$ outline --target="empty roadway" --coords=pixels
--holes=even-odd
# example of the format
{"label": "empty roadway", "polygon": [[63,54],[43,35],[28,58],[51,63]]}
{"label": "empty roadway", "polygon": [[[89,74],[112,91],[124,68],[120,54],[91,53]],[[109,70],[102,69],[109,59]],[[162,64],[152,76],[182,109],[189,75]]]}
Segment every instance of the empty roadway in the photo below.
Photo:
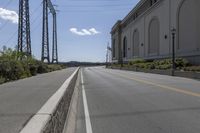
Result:
{"label": "empty roadway", "polygon": [[1,85],[0,86],[0,133],[18,133],[23,126],[31,117],[33,115],[42,107],[45,103],[60,87],[69,76],[74,72],[76,68],[70,68],[58,71],[57,71],[28,78],[13,82],[8,83]]}
{"label": "empty roadway", "polygon": [[[78,101],[78,111],[76,123],[76,133],[200,133],[200,82],[196,80],[184,78],[175,77],[160,75],[136,72],[106,69],[101,67],[82,68],[83,78],[83,82]],[[85,112],[88,108],[89,116],[85,117]],[[83,89],[85,90],[86,99],[84,98]],[[84,100],[87,100],[87,106],[85,106]],[[89,129],[91,123],[91,129]]]}

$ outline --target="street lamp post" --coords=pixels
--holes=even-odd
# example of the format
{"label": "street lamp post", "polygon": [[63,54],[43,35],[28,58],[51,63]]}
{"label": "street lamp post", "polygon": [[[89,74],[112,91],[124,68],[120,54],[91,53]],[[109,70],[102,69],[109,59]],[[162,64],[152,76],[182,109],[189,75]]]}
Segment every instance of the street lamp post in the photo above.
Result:
{"label": "street lamp post", "polygon": [[109,45],[109,43],[108,43],[106,51],[107,51],[106,56],[106,66],[107,68],[110,64],[111,66],[111,59],[112,53],[112,49]]}
{"label": "street lamp post", "polygon": [[123,51],[121,49],[121,60],[120,65],[121,63],[121,69],[123,66]]}
{"label": "street lamp post", "polygon": [[107,48],[106,59],[106,69],[108,66],[108,50]]}
{"label": "street lamp post", "polygon": [[171,31],[172,35],[172,76],[176,75],[175,74],[176,65],[175,64],[175,40],[176,30],[174,27]]}

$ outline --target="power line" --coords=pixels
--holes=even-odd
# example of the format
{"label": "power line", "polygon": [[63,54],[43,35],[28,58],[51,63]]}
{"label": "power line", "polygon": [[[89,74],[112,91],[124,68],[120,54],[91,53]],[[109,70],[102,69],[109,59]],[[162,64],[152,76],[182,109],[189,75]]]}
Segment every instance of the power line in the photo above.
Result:
{"label": "power line", "polygon": [[68,0],[68,2],[124,2],[124,0]]}
{"label": "power line", "polygon": [[[9,0],[3,7],[3,8],[7,8],[11,3],[12,1],[13,3],[13,0]],[[8,23],[8,19],[5,23],[4,21],[4,23],[0,28],[0,32]]]}
{"label": "power line", "polygon": [[5,26],[6,28],[6,24],[7,25],[9,21],[8,20],[5,22],[4,23],[0,28],[0,32]]}
{"label": "power line", "polygon": [[64,10],[62,11],[61,9],[61,12],[70,12],[68,13],[75,12],[81,13],[84,12],[92,12],[90,13],[99,12],[113,12],[114,10],[114,12],[118,11],[116,12],[121,11],[119,12],[124,11],[132,8],[130,7],[131,8],[126,8],[114,9],[104,10],[106,9],[102,10],[104,9],[100,10],[96,10],[92,9],[93,10],[88,9],[78,10]]}
{"label": "power line", "polygon": [[38,27],[43,23],[40,22],[38,23],[37,24],[32,30],[32,33],[36,31],[37,28],[38,30]]}
{"label": "power line", "polygon": [[12,1],[13,3],[13,0],[9,0],[3,7],[3,8],[7,8],[11,3]]}
{"label": "power line", "polygon": [[5,43],[4,45],[7,45],[15,36],[17,34],[17,30],[16,30]]}
{"label": "power line", "polygon": [[[4,45],[8,45],[9,42],[14,38],[18,31],[19,30],[16,30],[5,43]],[[35,19],[33,20],[31,24],[34,25],[36,21],[37,22],[36,20],[40,19],[38,18],[40,17],[35,17]],[[37,24],[33,29],[32,32],[34,32],[38,27],[41,23]],[[43,15],[41,14],[37,15],[39,16]]]}
{"label": "power line", "polygon": [[[18,31],[17,29],[6,42],[5,44],[7,44],[13,39],[15,34],[17,34],[17,30]],[[38,7],[34,9],[30,14],[31,15],[33,15],[35,12],[36,11],[39,9],[42,4],[41,2],[39,6],[36,6]],[[4,29],[3,28],[7,25],[9,21],[8,20],[0,27],[0,31]],[[12,1],[13,3],[13,0],[9,0],[5,6],[3,7],[5,8],[11,4]],[[36,19],[34,19],[32,23],[33,25],[35,23]],[[41,14],[40,13],[40,15],[41,15]],[[36,16],[36,18],[37,18],[37,17]]]}
{"label": "power line", "polygon": [[77,8],[84,7],[82,8],[87,7],[95,7],[93,8],[100,7],[118,7],[127,6],[131,6],[131,4],[117,4],[113,5],[60,5],[60,7],[64,7],[73,8]]}
{"label": "power line", "polygon": [[[9,42],[14,38],[18,31],[17,28],[14,33],[13,31],[13,34],[9,37],[11,38],[7,38],[9,39],[4,43],[4,45],[8,45]],[[35,10],[36,12],[42,4],[41,2],[39,5],[39,6],[36,7],[30,14],[30,15],[34,15],[35,14]],[[35,18],[31,23],[33,25],[36,21],[36,20],[40,18],[38,16],[42,14],[40,14],[36,17]],[[11,1],[12,1],[13,0],[11,0]],[[8,21],[7,22],[8,24]]]}
{"label": "power line", "polygon": [[42,1],[34,10],[30,12],[30,15],[33,15],[37,10],[38,12],[38,10],[42,5]]}

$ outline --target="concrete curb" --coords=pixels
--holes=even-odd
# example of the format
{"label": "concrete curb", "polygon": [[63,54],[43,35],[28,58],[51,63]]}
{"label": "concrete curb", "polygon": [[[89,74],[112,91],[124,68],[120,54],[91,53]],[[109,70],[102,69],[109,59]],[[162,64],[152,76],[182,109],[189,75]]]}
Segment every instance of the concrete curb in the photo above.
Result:
{"label": "concrete curb", "polygon": [[64,127],[64,122],[59,119],[62,118],[66,116],[64,113],[68,114],[67,113],[69,104],[68,106],[66,102],[66,101],[71,99],[68,93],[68,91],[70,88],[75,86],[72,86],[73,82],[76,82],[76,80],[79,70],[79,68],[77,68],[75,72],[69,77],[57,91],[54,95],[49,98],[49,99],[44,105],[30,120],[20,132],[21,133],[48,133],[61,132],[59,131],[64,129],[60,129],[58,128],[62,128],[62,124]]}
{"label": "concrete curb", "polygon": [[75,128],[76,122],[77,110],[78,100],[80,88],[80,74],[79,72],[77,79],[74,91],[70,105],[69,110],[68,112],[66,121],[65,126],[63,132],[64,133],[75,133],[75,130],[76,126]]}
{"label": "concrete curb", "polygon": [[[172,72],[171,70],[149,70],[141,69],[125,68],[117,68],[113,67],[111,68],[107,68],[110,69],[116,69],[121,70],[132,71],[139,72],[150,73],[155,74],[166,75],[171,76]],[[195,72],[181,71],[175,71],[175,76],[180,77],[189,78],[196,79],[200,79],[200,74],[199,72]]]}

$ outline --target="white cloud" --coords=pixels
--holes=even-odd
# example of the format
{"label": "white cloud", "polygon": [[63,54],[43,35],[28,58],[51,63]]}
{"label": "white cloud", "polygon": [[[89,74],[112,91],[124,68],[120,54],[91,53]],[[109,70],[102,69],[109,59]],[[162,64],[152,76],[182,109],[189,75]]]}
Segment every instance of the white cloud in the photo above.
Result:
{"label": "white cloud", "polygon": [[92,33],[89,33],[91,32],[86,29],[82,29],[82,32],[86,35],[92,35]]}
{"label": "white cloud", "polygon": [[13,23],[17,24],[18,22],[18,15],[15,11],[9,10],[2,8],[0,8],[0,18],[6,20],[11,21]]}
{"label": "white cloud", "polygon": [[70,31],[75,34],[82,36],[84,35],[84,33],[79,31],[75,28],[71,28]]}
{"label": "white cloud", "polygon": [[91,32],[93,33],[91,34],[97,34],[101,33],[94,28],[92,28],[88,30]]}
{"label": "white cloud", "polygon": [[83,29],[79,31],[77,28],[70,28],[70,31],[74,34],[81,36],[89,36],[99,34],[101,33],[94,28],[91,28],[87,30],[88,29]]}

